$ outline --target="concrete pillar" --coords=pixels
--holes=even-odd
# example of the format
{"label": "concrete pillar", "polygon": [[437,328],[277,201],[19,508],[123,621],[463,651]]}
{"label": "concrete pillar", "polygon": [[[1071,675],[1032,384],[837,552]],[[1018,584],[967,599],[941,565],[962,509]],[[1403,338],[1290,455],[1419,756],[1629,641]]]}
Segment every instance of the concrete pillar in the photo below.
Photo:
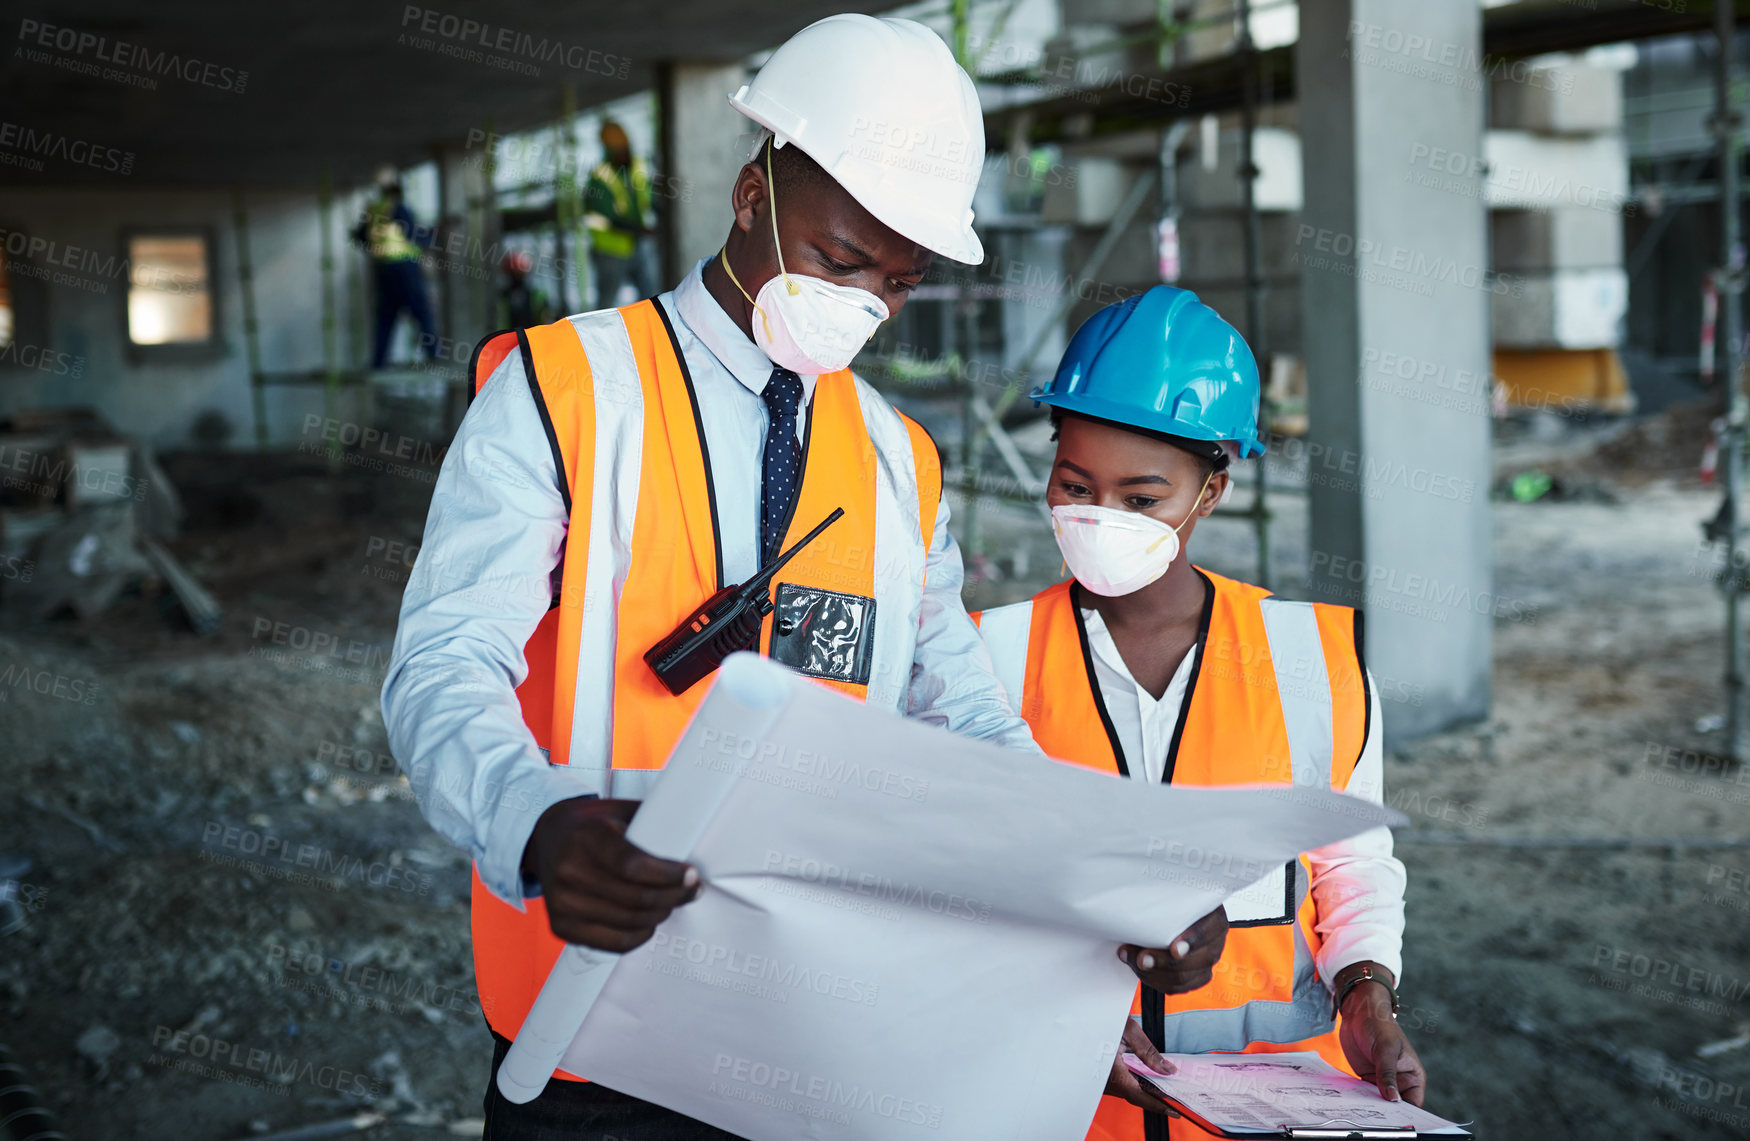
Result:
{"label": "concrete pillar", "polygon": [[655,193],[663,242],[663,278],[667,284],[677,283],[697,260],[720,248],[733,217],[729,202],[734,179],[747,157],[757,126],[732,109],[726,98],[745,82],[749,73],[741,63],[666,61],[657,67],[661,116],[661,156]]}
{"label": "concrete pillar", "polygon": [[1309,389],[1310,590],[1313,598],[1360,607],[1366,614],[1366,657],[1379,685],[1389,739],[1401,740],[1488,714],[1492,623],[1526,615],[1522,605],[1492,593],[1490,520],[1489,311],[1493,293],[1512,284],[1489,273],[1482,163],[1459,163],[1471,184],[1421,177],[1431,154],[1483,155],[1484,91],[1479,5],[1473,0],[1303,0],[1296,60],[1304,159],[1305,205],[1294,248],[1302,276],[1303,334]]}
{"label": "concrete pillar", "polygon": [[439,203],[439,218],[432,256],[436,314],[441,338],[471,345],[490,330],[486,328],[487,300],[497,289],[497,263],[499,251],[495,211],[483,210],[484,179],[479,156],[456,146],[435,149]]}

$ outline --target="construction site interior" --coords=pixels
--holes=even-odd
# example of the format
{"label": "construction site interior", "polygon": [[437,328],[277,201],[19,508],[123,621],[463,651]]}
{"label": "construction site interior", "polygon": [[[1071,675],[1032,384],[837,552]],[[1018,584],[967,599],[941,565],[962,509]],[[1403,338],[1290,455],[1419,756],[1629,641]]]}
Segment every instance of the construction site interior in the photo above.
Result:
{"label": "construction site interior", "polygon": [[[1411,820],[1395,837],[1409,877],[1401,1021],[1429,1069],[1428,1107],[1493,1139],[1750,1137],[1750,768],[1740,623],[1745,264],[1741,212],[1750,4],[1693,0],[932,0],[892,11],[936,28],[979,85],[988,148],[976,208],[984,264],[937,263],[853,367],[936,439],[971,610],[1019,600],[1064,576],[1042,503],[1052,427],[1027,397],[1094,310],[1163,282],[1194,291],[1246,336],[1265,374],[1269,453],[1236,466],[1238,491],[1198,532],[1198,562],[1280,594],[1362,607],[1387,730],[1386,800]],[[610,120],[654,174],[650,269],[663,290],[720,247],[752,132],[725,100],[782,40],[834,6],[676,3],[663,14],[591,3],[213,5],[66,0],[15,12],[0,92],[0,725],[0,1044],[68,1138],[250,1138],[341,1120],[382,1139],[478,1135],[491,1041],[473,988],[468,862],[423,820],[386,738],[378,698],[436,475],[468,404],[473,346],[526,313],[541,321],[613,303],[590,259],[585,189]],[[377,365],[372,265],[355,236],[388,164],[417,223],[434,330],[401,319]],[[164,1044],[177,1031],[311,1059],[334,1079],[245,1084],[198,1072]],[[395,876],[289,875],[226,837],[306,843]]]}

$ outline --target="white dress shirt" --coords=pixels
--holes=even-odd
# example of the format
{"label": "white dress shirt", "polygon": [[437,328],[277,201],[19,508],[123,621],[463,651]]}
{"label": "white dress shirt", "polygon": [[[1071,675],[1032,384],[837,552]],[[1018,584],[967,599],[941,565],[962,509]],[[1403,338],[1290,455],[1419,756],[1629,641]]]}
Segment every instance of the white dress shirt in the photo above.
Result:
{"label": "white dress shirt", "polygon": [[[1401,979],[1401,950],[1404,921],[1405,869],[1393,855],[1391,831],[1380,827],[1308,854],[1312,872],[1311,886],[1321,944],[1315,958],[1320,977],[1327,985],[1342,968],[1363,960],[1375,961]],[[1081,608],[1100,693],[1133,776],[1157,783],[1162,779],[1177,727],[1185,712],[1187,687],[1200,645],[1194,645],[1181,662],[1159,700],[1134,679],[1098,609]],[[1368,688],[1372,705],[1363,751],[1345,792],[1381,804],[1383,764],[1379,694],[1369,673]]]}
{"label": "white dress shirt", "polygon": [[[470,405],[436,480],[422,545],[402,600],[400,619],[382,694],[382,710],[390,742],[432,827],[476,860],[482,880],[493,893],[516,907],[537,890],[519,874],[522,854],[540,811],[558,801],[590,792],[564,765],[549,765],[525,724],[514,691],[529,675],[523,647],[548,607],[569,523],[552,454],[517,352],[506,357]],[[725,582],[743,581],[757,569],[760,491],[768,411],[760,394],[774,367],[703,287],[699,263],[677,289],[658,298],[674,328],[697,395],[716,492]],[[919,720],[1042,757],[1025,722],[1014,714],[992,672],[987,651],[960,598],[964,571],[944,500],[927,557],[927,573],[905,710]],[[804,402],[812,399],[816,377],[804,376]]]}

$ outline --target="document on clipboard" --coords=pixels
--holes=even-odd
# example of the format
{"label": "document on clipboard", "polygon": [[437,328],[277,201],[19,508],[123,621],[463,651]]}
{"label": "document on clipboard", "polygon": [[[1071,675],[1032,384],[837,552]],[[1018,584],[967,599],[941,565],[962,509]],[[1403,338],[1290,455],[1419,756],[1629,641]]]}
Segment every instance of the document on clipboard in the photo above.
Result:
{"label": "document on clipboard", "polygon": [[1311,1051],[1261,1054],[1164,1054],[1178,1069],[1172,1076],[1152,1073],[1132,1054],[1123,1055],[1128,1068],[1147,1081],[1190,1120],[1211,1133],[1228,1138],[1367,1138],[1472,1137],[1468,1129],[1405,1102],[1388,1102],[1379,1096],[1376,1086],[1341,1072]]}

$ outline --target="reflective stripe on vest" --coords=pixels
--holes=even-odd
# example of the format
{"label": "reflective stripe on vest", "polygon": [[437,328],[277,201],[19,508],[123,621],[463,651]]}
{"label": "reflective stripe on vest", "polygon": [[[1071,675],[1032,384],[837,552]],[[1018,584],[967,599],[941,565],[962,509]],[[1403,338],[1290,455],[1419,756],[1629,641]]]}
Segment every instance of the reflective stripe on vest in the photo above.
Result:
{"label": "reflective stripe on vest", "polygon": [[1002,686],[1012,708],[1018,710],[1021,706],[1033,607],[1032,599],[993,609],[974,616],[990,654],[995,675]]}
{"label": "reflective stripe on vest", "polygon": [[[1210,585],[1193,666],[1165,779],[1176,785],[1296,784],[1345,788],[1365,742],[1367,707],[1353,612],[1347,608],[1277,600],[1258,588],[1198,570]],[[1334,1036],[1330,994],[1316,976],[1313,953],[1318,944],[1309,894],[1310,870],[1304,858],[1296,862],[1291,899],[1286,875],[1279,874],[1284,898],[1278,917],[1233,924],[1213,982],[1187,995],[1155,996],[1156,1007],[1144,1014],[1141,987],[1133,1009],[1166,1052],[1317,1050],[1331,1064],[1349,1069]],[[1044,751],[1063,761],[1117,774],[1141,769],[1140,758],[1127,759],[1103,705],[1080,613],[1065,582],[1020,603],[975,615],[999,677],[1020,677],[1020,710]],[[1144,1136],[1143,1113],[1121,1101],[1104,1097],[1089,1138],[1135,1141]],[[1200,1136],[1194,1128],[1174,1121],[1172,1136]]]}
{"label": "reflective stripe on vest", "polygon": [[[709,685],[671,696],[643,662],[643,653],[724,583],[710,464],[693,382],[659,303],[646,301],[491,338],[479,351],[480,362],[505,357],[514,336],[563,484],[571,519],[554,600],[525,647],[530,674],[517,691],[526,723],[553,763],[574,766],[584,786],[605,796],[643,798]],[[819,377],[810,403],[802,479],[785,545],[793,544],[836,506],[846,515],[784,568],[770,589],[789,583],[874,598],[873,658],[868,683],[820,682],[896,711],[906,705],[927,557],[940,500],[940,464],[929,436],[846,371]],[[488,892],[476,874],[472,892],[477,984],[488,1023],[513,1039],[561,949],[538,898],[522,913]],[[768,649],[773,617],[767,616],[759,644]]]}

